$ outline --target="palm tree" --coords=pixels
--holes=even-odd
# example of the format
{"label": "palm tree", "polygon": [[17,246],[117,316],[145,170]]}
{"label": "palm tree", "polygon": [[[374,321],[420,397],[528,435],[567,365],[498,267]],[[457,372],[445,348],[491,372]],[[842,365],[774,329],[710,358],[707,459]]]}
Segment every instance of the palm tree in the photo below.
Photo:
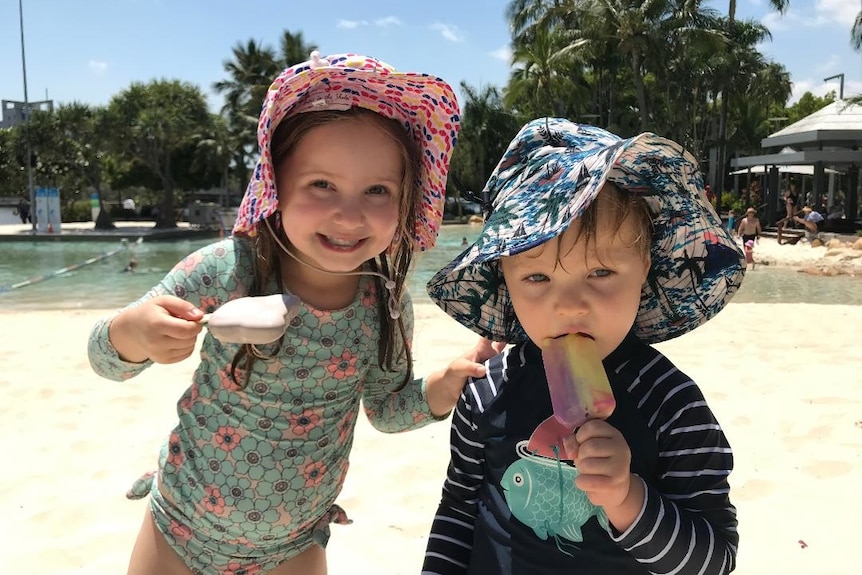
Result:
{"label": "palm tree", "polygon": [[461,192],[481,190],[494,166],[494,162],[500,158],[522,123],[505,109],[502,96],[496,87],[488,86],[477,89],[462,82],[461,91],[464,97],[459,138],[453,154],[450,178],[456,189],[456,198]]}
{"label": "palm tree", "polygon": [[[719,120],[719,126],[717,138],[718,142],[718,160],[715,172],[716,178],[714,184],[715,193],[717,200],[716,210],[720,211],[721,207],[720,198],[724,188],[725,171],[727,162],[726,157],[728,104],[731,96],[730,92],[731,88],[729,82],[725,81],[721,91],[721,104]],[[731,37],[736,14],[737,0],[729,0],[727,25],[728,37]],[[781,14],[785,13],[789,6],[789,0],[769,0],[770,7]],[[733,66],[733,62],[728,63]],[[728,78],[725,73],[724,78]]]}
{"label": "palm tree", "polygon": [[224,62],[224,68],[228,78],[213,84],[213,90],[225,95],[225,103],[220,113],[227,119],[229,131],[237,146],[235,165],[238,178],[243,181],[247,180],[249,167],[247,163],[248,158],[253,157],[257,146],[256,130],[261,107],[267,91],[274,78],[286,67],[306,60],[315,46],[305,42],[301,32],[293,33],[285,30],[280,39],[280,56],[271,48],[251,39],[244,43],[238,43],[232,49],[232,57]]}
{"label": "palm tree", "polygon": [[571,41],[571,34],[562,29],[533,28],[529,34],[525,34],[513,41],[514,48],[512,60],[513,70],[505,97],[505,103],[525,115],[535,117],[548,115],[563,116],[584,110],[570,110],[569,103],[588,101],[589,91],[583,76],[583,64],[576,65],[577,51],[582,45]]}
{"label": "palm tree", "polygon": [[862,52],[862,10],[860,10],[855,19],[853,26],[851,30],[851,44],[856,51]]}
{"label": "palm tree", "polygon": [[303,37],[303,33],[300,31],[293,33],[284,29],[280,42],[280,49],[281,59],[280,63],[283,68],[289,67],[308,60],[311,51],[319,49],[315,44],[306,43]]}
{"label": "palm tree", "polygon": [[601,53],[610,45],[619,54],[622,62],[628,63],[635,89],[641,131],[646,131],[651,121],[645,81],[647,54],[655,53],[662,36],[658,33],[664,21],[672,16],[672,0],[645,0],[634,2],[630,0],[572,0],[530,3],[526,0],[513,0],[507,11],[514,32],[522,34],[527,30],[546,29],[557,27],[570,30],[570,49],[581,49],[586,46],[594,53]]}
{"label": "palm tree", "polygon": [[224,68],[228,75],[228,79],[215,82],[212,89],[225,95],[225,103],[221,111],[227,118],[232,129],[239,137],[239,144],[248,155],[256,147],[256,128],[262,102],[269,86],[279,69],[279,64],[273,50],[260,44],[254,40],[249,40],[246,44],[238,43],[232,50],[232,58],[224,62]]}
{"label": "palm tree", "polygon": [[196,133],[193,137],[195,147],[193,167],[200,169],[205,173],[216,171],[219,175],[220,187],[225,195],[221,203],[224,207],[229,205],[230,192],[229,188],[230,180],[230,168],[233,163],[241,159],[236,152],[237,148],[236,141],[230,130],[227,118],[223,115],[212,114],[211,122],[206,131]]}

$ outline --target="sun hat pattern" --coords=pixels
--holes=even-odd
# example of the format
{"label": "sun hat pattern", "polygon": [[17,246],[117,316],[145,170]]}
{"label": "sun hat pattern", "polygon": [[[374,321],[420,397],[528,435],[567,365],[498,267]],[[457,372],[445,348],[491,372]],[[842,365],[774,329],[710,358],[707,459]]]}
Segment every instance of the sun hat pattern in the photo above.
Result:
{"label": "sun hat pattern", "polygon": [[375,58],[354,54],[340,54],[322,58],[314,51],[310,60],[287,68],[276,78],[269,88],[263,104],[258,127],[259,158],[238,211],[232,233],[239,235],[254,236],[256,224],[276,211],[278,204],[270,146],[271,139],[276,127],[287,116],[317,110],[346,110],[353,107],[365,108],[402,123],[412,135],[421,152],[420,168],[416,184],[421,193],[421,204],[413,236],[416,250],[421,251],[433,247],[441,224],[448,167],[460,125],[460,112],[456,97],[448,84],[438,77],[420,73],[399,73],[391,66]]}
{"label": "sun hat pattern", "polygon": [[739,288],[745,271],[744,256],[707,200],[700,171],[693,157],[677,143],[647,132],[626,140],[602,129],[557,118],[543,118],[527,123],[513,140],[483,189],[490,213],[477,240],[429,281],[427,288],[431,299],[454,319],[479,334],[492,340],[514,343],[528,339],[516,316],[499,266],[499,258],[524,252],[562,234],[573,220],[581,216],[607,182],[641,196],[647,204],[652,218],[651,268],[642,291],[640,305],[633,328],[634,334],[647,343],[662,342],[690,331],[719,312]]}

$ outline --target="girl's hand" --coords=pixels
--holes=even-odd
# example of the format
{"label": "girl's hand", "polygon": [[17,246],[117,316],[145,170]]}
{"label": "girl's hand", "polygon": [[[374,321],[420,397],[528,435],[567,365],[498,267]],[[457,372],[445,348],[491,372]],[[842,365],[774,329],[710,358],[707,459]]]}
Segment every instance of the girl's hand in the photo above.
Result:
{"label": "girl's hand", "polygon": [[111,342],[125,361],[139,363],[149,359],[157,363],[174,363],[184,360],[193,353],[197,337],[203,325],[200,321],[204,315],[202,311],[190,303],[177,297],[164,295],[156,297],[137,306],[124,310],[112,322],[109,329],[109,335]]}
{"label": "girl's hand", "polygon": [[643,483],[630,472],[631,456],[630,448],[619,430],[603,420],[595,419],[588,421],[573,434],[564,440],[564,446],[569,457],[573,459],[579,473],[575,481],[576,486],[586,493],[591,502],[604,508],[608,518],[617,530],[624,531],[631,525],[640,512],[645,497]]}
{"label": "girl's hand", "polygon": [[504,342],[493,342],[485,337],[480,337],[473,349],[464,356],[468,359],[477,363],[483,363],[503,351],[507,344]]}
{"label": "girl's hand", "polygon": [[474,347],[462,356],[456,359],[445,368],[431,373],[426,380],[426,397],[432,413],[435,417],[442,417],[449,413],[456,405],[468,377],[483,377],[486,372],[483,363],[500,352],[507,344],[500,342],[493,342],[481,337]]}

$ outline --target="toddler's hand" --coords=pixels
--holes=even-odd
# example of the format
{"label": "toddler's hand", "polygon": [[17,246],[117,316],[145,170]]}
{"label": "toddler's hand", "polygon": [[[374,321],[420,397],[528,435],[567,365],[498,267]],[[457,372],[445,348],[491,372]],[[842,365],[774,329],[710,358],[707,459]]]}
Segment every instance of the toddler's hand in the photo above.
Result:
{"label": "toddler's hand", "polygon": [[631,454],[628,444],[620,432],[608,422],[598,419],[588,421],[573,434],[564,440],[564,446],[569,457],[573,459],[579,473],[575,481],[577,487],[585,492],[593,504],[602,506],[607,509],[619,506],[624,502],[629,494],[632,478],[630,470]]}
{"label": "toddler's hand", "polygon": [[110,329],[110,339],[122,358],[131,362],[140,362],[150,359],[157,363],[174,363],[184,360],[194,352],[197,335],[201,332],[203,312],[189,302],[173,296],[158,296],[138,306],[125,310],[112,321]]}

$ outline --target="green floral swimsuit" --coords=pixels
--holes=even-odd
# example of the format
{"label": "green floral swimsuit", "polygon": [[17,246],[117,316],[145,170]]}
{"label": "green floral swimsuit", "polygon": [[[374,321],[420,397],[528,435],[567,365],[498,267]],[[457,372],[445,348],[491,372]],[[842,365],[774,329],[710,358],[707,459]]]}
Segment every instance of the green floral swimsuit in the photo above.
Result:
{"label": "green floral swimsuit", "polygon": [[[151,507],[158,528],[195,573],[263,573],[315,543],[326,546],[329,522],[346,522],[343,511],[334,503],[346,476],[360,400],[372,425],[386,433],[414,429],[434,421],[425,397],[423,380],[414,380],[399,392],[391,393],[403,379],[407,361],[402,361],[397,372],[384,372],[377,366],[379,329],[376,282],[363,275],[355,300],[343,310],[321,311],[303,305],[288,329],[280,349],[264,345],[261,351],[275,354],[274,360],[256,360],[247,387],[241,391],[230,378],[229,366],[239,346],[221,343],[204,330],[200,361],[191,384],[177,402],[178,423],[160,452],[157,473],[144,476],[133,488],[130,497],[144,497],[153,483]],[[210,313],[228,300],[246,295],[252,278],[252,254],[249,240],[229,238],[198,250],[184,259],[154,288],[132,306],[163,293],[178,296]],[[138,374],[153,362],[137,364],[122,361],[108,339],[110,317],[95,324],[88,343],[91,366],[100,376],[123,381]],[[401,311],[412,342],[413,316],[410,298],[405,296]]]}

